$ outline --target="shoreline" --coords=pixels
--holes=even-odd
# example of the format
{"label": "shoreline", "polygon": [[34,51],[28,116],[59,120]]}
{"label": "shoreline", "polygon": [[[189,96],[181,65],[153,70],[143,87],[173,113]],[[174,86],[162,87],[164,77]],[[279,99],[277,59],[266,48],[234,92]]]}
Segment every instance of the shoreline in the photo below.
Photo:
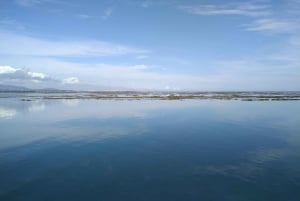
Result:
{"label": "shoreline", "polygon": [[71,99],[83,99],[106,100],[192,100],[228,100],[251,101],[300,101],[300,92],[147,92],[115,91],[95,91],[91,92],[83,91],[73,91],[63,92],[57,91],[55,92],[0,92],[0,98],[19,98],[23,101],[42,100],[40,99],[48,100]]}

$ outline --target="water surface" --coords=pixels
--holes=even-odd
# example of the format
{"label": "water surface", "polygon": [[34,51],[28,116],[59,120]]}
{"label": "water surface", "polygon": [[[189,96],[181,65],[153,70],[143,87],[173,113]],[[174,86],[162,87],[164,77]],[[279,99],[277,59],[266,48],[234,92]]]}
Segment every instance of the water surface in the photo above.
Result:
{"label": "water surface", "polygon": [[300,201],[300,106],[298,101],[254,102],[211,100],[186,100],[182,101],[154,100],[43,100],[25,101],[12,97],[0,99],[0,200],[50,200],[111,200],[122,201],[147,200],[151,201],[200,200],[240,200],[245,201],[278,200]]}

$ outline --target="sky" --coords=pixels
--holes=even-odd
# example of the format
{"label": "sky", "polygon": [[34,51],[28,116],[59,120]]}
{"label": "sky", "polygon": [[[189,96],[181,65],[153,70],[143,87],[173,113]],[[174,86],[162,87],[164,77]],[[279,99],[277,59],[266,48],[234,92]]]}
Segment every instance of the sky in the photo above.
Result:
{"label": "sky", "polygon": [[300,90],[300,0],[249,0],[237,1],[225,0],[78,0],[0,0],[0,84],[17,85],[33,88],[47,88],[105,90],[175,90],[216,91],[293,91]]}

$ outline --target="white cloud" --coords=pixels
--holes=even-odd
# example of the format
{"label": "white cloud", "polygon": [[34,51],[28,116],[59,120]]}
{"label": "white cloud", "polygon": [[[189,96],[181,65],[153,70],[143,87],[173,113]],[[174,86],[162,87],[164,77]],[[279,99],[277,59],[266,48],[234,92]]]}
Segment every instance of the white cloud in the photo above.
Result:
{"label": "white cloud", "polygon": [[0,29],[0,37],[1,43],[0,50],[0,54],[7,55],[18,55],[41,56],[67,56],[71,57],[76,56],[91,56],[89,57],[106,56],[123,55],[132,54],[144,54],[150,51],[126,46],[112,43],[100,41],[71,41],[67,40],[57,41],[47,40],[21,35],[6,31]]}
{"label": "white cloud", "polygon": [[9,66],[0,66],[0,76],[1,80],[25,80],[34,82],[49,81],[53,81],[55,80],[49,77],[49,76],[42,73],[32,72],[28,71],[24,69],[16,68]]}
{"label": "white cloud", "polygon": [[300,26],[299,24],[300,22],[297,22],[294,20],[280,19],[274,19],[270,18],[266,19],[262,19],[256,20],[250,24],[244,25],[246,31],[254,31],[271,32],[275,32],[279,33],[286,32],[293,32],[299,30]]}
{"label": "white cloud", "polygon": [[44,74],[42,73],[31,72],[27,72],[27,74],[31,77],[35,79],[37,78],[38,79],[44,79],[48,77]]}
{"label": "white cloud", "polygon": [[204,15],[208,16],[213,15],[237,15],[246,16],[257,17],[269,15],[271,14],[270,10],[268,5],[261,4],[247,3],[229,3],[231,4],[217,5],[208,4],[202,5],[196,5],[190,6],[192,5],[183,6],[179,6],[179,10],[180,9],[188,13],[198,15]]}
{"label": "white cloud", "polygon": [[10,66],[0,66],[0,74],[7,74],[14,73],[19,69],[16,69]]}
{"label": "white cloud", "polygon": [[65,84],[79,84],[80,82],[78,78],[76,77],[71,77],[63,79],[62,83]]}
{"label": "white cloud", "polygon": [[35,72],[29,71],[25,69],[17,68],[9,66],[0,66],[0,83],[26,86],[27,87],[36,87],[40,88],[44,87],[45,88],[52,87],[57,88],[61,87],[61,84],[79,84],[80,82],[78,78],[76,77],[69,77],[64,79],[60,81],[57,79],[55,79],[44,73]]}

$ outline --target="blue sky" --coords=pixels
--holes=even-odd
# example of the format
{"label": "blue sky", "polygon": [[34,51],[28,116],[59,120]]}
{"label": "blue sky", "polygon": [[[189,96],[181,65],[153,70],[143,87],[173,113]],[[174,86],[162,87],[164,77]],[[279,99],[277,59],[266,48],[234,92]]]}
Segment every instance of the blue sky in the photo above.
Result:
{"label": "blue sky", "polygon": [[242,1],[200,0],[158,0],[154,1],[132,0],[72,0],[0,0],[0,83],[19,85],[37,88],[47,87],[89,89],[136,89],[159,90],[300,90],[300,0],[282,0],[272,1],[264,0]]}

